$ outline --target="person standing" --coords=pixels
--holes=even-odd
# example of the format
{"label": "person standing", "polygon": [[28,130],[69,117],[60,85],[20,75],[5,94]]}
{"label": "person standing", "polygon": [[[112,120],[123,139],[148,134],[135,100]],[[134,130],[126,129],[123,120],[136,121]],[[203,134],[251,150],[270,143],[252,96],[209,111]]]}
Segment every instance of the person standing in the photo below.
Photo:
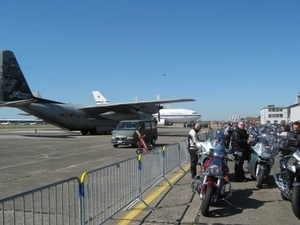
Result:
{"label": "person standing", "polygon": [[224,131],[224,132],[226,147],[227,148],[231,147],[230,144],[232,133],[232,126],[229,122],[227,126]]}
{"label": "person standing", "polygon": [[188,136],[188,151],[190,155],[190,164],[191,178],[194,179],[194,178],[197,174],[197,168],[198,160],[199,158],[197,153],[198,151],[198,147],[200,143],[200,139],[198,135],[198,133],[201,129],[201,127],[202,127],[200,123],[196,123],[194,127],[189,131]]}
{"label": "person standing", "polygon": [[279,138],[286,138],[290,131],[291,131],[290,126],[291,125],[285,125],[283,130],[281,133],[280,131]]}
{"label": "person standing", "polygon": [[300,145],[300,122],[297,121],[292,124],[292,129],[287,135],[287,139],[297,139]]}
{"label": "person standing", "polygon": [[237,182],[245,182],[251,179],[245,177],[245,173],[243,168],[244,162],[245,159],[249,157],[250,151],[250,143],[249,136],[246,130],[245,129],[245,125],[244,121],[239,121],[237,126],[235,130],[233,130],[232,135],[231,143],[233,152],[234,151],[240,151],[242,152],[242,156],[240,158],[239,162],[236,162],[234,167],[235,173],[235,177]]}

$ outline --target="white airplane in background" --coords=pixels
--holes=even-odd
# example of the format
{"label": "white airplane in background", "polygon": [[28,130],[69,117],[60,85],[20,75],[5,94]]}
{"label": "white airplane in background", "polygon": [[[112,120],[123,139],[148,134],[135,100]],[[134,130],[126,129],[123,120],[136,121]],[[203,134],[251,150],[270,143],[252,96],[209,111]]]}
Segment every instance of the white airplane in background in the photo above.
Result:
{"label": "white airplane in background", "polygon": [[176,103],[180,102],[195,101],[195,99],[186,98],[182,99],[176,99],[156,100],[133,102],[127,102],[108,104],[81,105],[75,104],[69,104],[42,98],[38,92],[33,95],[19,65],[15,56],[12,51],[5,50],[0,52],[0,107],[10,107],[17,108],[29,114],[54,125],[71,131],[80,131],[84,136],[88,133],[93,134],[110,133],[120,120],[129,119],[133,119],[152,118],[152,114],[158,112],[162,104]]}
{"label": "white airplane in background", "polygon": [[109,101],[98,91],[92,91],[94,98],[96,102],[96,104],[109,104]]}
{"label": "white airplane in background", "polygon": [[10,122],[8,121],[6,122],[4,122],[0,123],[0,125],[10,125]]}
{"label": "white airplane in background", "polygon": [[[174,123],[185,123],[183,124],[190,122],[195,121],[201,118],[201,115],[199,114],[195,111],[187,109],[160,109],[158,113],[152,114],[155,119],[157,120],[159,125],[170,125]],[[109,101],[98,91],[93,91],[92,93],[97,104],[109,104]]]}
{"label": "white airplane in background", "polygon": [[160,109],[158,113],[153,114],[154,117],[159,121],[158,124],[165,125],[176,123],[185,123],[183,124],[190,122],[195,121],[201,118],[201,115],[195,111],[187,109]]}

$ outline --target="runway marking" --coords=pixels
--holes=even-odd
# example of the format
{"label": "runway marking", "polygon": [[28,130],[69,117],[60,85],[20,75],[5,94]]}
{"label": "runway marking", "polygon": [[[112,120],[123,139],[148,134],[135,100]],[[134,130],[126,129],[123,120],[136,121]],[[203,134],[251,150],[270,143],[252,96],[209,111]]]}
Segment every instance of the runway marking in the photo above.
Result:
{"label": "runway marking", "polygon": [[39,154],[43,156],[43,158],[47,159],[50,158],[49,155],[45,154],[46,153],[41,153],[37,151],[33,150],[28,150],[35,153],[38,155]]}
{"label": "runway marking", "polygon": [[[11,168],[20,166],[32,164],[41,162],[51,160],[59,159],[68,157],[78,155],[86,154],[88,152],[92,152],[99,151],[99,149],[94,149],[96,150],[92,150],[78,153],[74,154],[67,155],[63,156],[47,158],[40,160],[39,160],[28,162],[17,164],[1,167],[0,166],[0,170],[3,169]],[[85,163],[87,162],[82,162]],[[80,165],[79,163],[78,165]]]}
{"label": "runway marking", "polygon": [[[131,209],[129,213],[122,217],[120,223],[119,221],[118,225],[126,225],[131,223],[133,219],[139,215],[147,206],[142,202],[140,202],[137,204]],[[169,183],[166,181],[165,181],[160,185],[153,191],[147,196],[143,199],[149,206],[152,201],[153,201],[168,188],[170,187]],[[188,164],[184,166],[184,171],[181,170],[182,171],[178,173],[169,179],[168,179],[171,184],[175,183],[179,178],[185,175],[185,171],[187,171],[189,169],[190,165]]]}

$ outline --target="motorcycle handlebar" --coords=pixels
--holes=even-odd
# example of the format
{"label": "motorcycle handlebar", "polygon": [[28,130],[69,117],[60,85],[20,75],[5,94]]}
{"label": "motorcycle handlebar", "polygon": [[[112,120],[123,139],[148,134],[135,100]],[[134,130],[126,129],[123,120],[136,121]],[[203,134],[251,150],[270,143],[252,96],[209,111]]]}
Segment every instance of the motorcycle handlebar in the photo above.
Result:
{"label": "motorcycle handlebar", "polygon": [[226,158],[230,161],[234,161],[234,158],[229,156]]}

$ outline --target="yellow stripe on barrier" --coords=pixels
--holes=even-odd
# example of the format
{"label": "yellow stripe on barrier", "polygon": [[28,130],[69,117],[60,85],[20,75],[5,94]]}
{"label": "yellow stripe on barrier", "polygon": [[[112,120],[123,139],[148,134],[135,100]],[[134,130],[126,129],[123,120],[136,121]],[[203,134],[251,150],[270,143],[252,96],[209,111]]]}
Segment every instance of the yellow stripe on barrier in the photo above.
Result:
{"label": "yellow stripe on barrier", "polygon": [[[138,204],[131,209],[130,210],[127,215],[123,216],[118,224],[119,225],[126,225],[131,223],[133,219],[137,216],[147,207],[143,202],[139,202]],[[170,184],[166,181],[164,182],[153,190],[149,195],[144,198],[143,197],[144,202],[148,204],[148,205],[153,201],[169,187],[170,187]],[[175,183],[178,179],[186,174],[185,171],[187,171],[189,169],[190,165],[188,164],[184,166],[184,171],[181,170],[181,172],[177,173],[169,179],[168,180],[171,184]]]}
{"label": "yellow stripe on barrier", "polygon": [[84,172],[81,176],[80,183],[82,184],[83,183],[86,176],[87,176],[88,172]]}
{"label": "yellow stripe on barrier", "polygon": [[142,154],[138,154],[137,160],[140,161],[141,161],[142,157]]}

